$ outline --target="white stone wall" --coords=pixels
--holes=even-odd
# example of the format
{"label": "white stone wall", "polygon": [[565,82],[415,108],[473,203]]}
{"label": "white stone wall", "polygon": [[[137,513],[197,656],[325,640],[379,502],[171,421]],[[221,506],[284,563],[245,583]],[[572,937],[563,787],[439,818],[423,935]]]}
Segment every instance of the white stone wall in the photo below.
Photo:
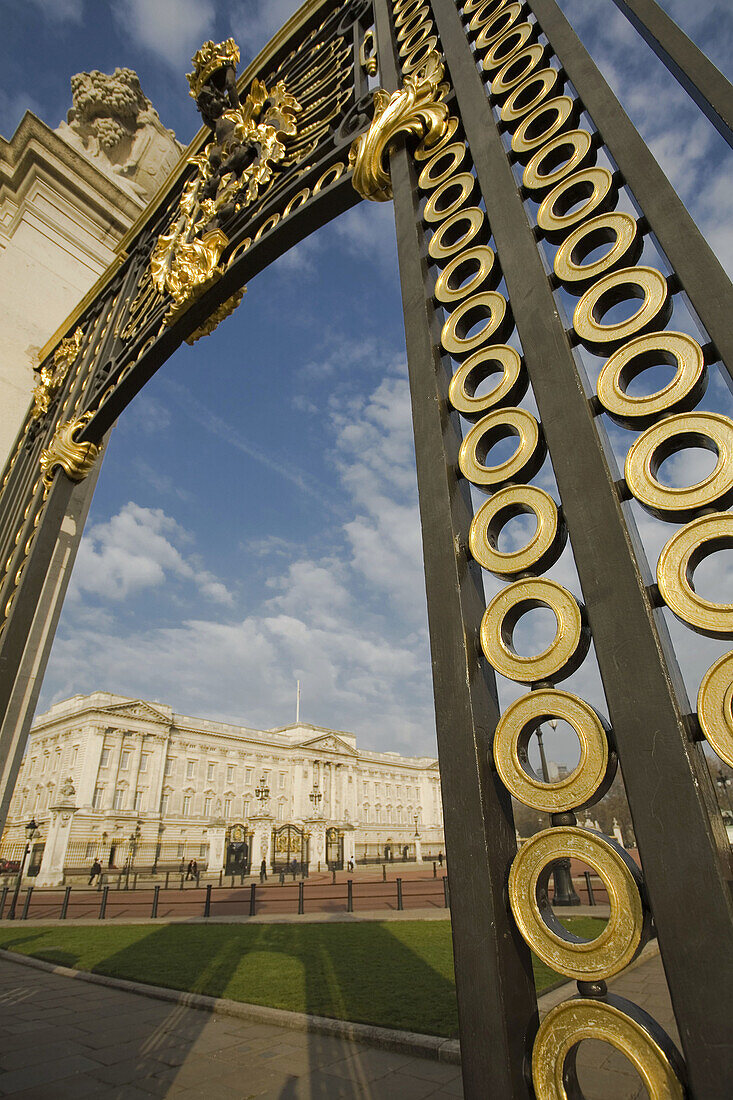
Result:
{"label": "white stone wall", "polygon": [[266,807],[275,823],[300,823],[314,815],[310,795],[317,780],[321,794],[320,814],[327,822],[353,828],[357,855],[362,856],[365,844],[373,859],[389,844],[396,855],[414,840],[416,815],[424,849],[443,849],[439,774],[436,760],[357,750],[355,736],[303,724],[264,732],[172,714],[170,708],[102,693],[61,702],[35,720],[10,807],[7,838],[20,837],[23,825],[32,814],[44,830],[61,782],[70,776],[75,786],[77,808],[71,838],[128,837],[138,824],[144,841],[172,844],[207,845],[208,830],[222,819],[228,824],[246,823],[262,808],[254,792],[263,778],[271,793]]}

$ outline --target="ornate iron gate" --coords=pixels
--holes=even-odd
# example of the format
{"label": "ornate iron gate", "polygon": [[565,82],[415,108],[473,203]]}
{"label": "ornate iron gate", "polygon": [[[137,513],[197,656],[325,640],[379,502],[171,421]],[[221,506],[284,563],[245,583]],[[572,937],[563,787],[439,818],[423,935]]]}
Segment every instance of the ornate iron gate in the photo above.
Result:
{"label": "ornate iron gate", "polygon": [[290,870],[295,859],[299,870],[307,867],[309,859],[308,846],[308,835],[305,830],[296,825],[288,824],[273,830],[273,840],[272,869],[274,873]]}
{"label": "ornate iron gate", "polygon": [[[714,256],[553,0],[352,0],[309,0],[236,83],[234,42],[204,46],[189,80],[206,124],[165,194],[129,233],[119,257],[48,347],[33,403],[3,476],[0,504],[0,767],[5,815],[107,432],[132,398],[178,345],[204,336],[237,305],[245,283],[286,249],[362,198],[394,201],[414,425],[447,845],[465,1093],[471,1097],[580,1096],[573,1063],[578,1037],[605,1039],[633,1059],[657,1096],[729,1097],[733,1092],[733,922],[730,853],[699,742],[733,765],[732,655],[716,660],[701,684],[696,713],[687,699],[662,612],[669,610],[690,630],[728,640],[733,634],[733,609],[698,597],[691,578],[701,558],[733,543],[733,420],[697,409],[711,368],[733,376],[733,290]],[[612,899],[609,927],[589,946],[568,935],[546,901],[550,867],[573,855],[601,875]],[[652,933],[658,937],[685,1057],[645,1012],[608,992],[605,982],[635,958]],[[576,812],[600,798],[620,762],[641,853],[644,875],[613,840],[577,826]],[[582,741],[582,761],[568,779],[545,783],[525,763],[527,738],[546,719],[565,719]],[[657,479],[659,463],[695,439],[719,454],[714,476],[688,489],[670,489]],[[557,1006],[538,1028],[529,946],[556,970],[578,981],[578,996]],[[522,657],[511,642],[522,614],[539,605],[555,612],[556,637],[543,653]],[[603,684],[607,715],[559,686],[586,658],[592,641]],[[631,500],[671,526],[657,562],[647,562],[636,533]],[[509,795],[551,815],[551,826],[517,852]],[[633,375],[660,361],[676,367],[672,384],[640,399],[626,389]],[[500,529],[517,512],[535,516],[536,535],[514,553],[499,550]],[[636,432],[620,477],[605,434],[605,419]],[[583,599],[547,574],[570,545]],[[528,690],[501,714],[494,671]],[[689,301],[705,337],[674,326],[684,301]],[[533,483],[549,453],[559,498]],[[492,465],[491,448],[507,436],[518,442],[512,457]],[[486,607],[481,570],[506,582]],[[612,304],[641,301],[621,322],[607,319]],[[721,117],[730,119],[731,88],[724,83]],[[471,485],[489,496],[474,516]],[[650,0],[620,6],[649,10]]]}

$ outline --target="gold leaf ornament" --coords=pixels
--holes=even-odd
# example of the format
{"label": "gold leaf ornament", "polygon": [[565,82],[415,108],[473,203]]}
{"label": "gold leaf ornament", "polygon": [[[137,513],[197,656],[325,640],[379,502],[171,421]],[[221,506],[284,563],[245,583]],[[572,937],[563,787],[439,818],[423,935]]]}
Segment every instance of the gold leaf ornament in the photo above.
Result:
{"label": "gold leaf ornament", "polygon": [[81,481],[90,473],[102,447],[90,442],[77,442],[76,437],[77,433],[84,428],[91,418],[92,413],[85,413],[81,418],[58,424],[50,446],[42,451],[40,461],[44,484],[47,491],[51,487],[55,470],[60,466],[72,481]]}
{"label": "gold leaf ornament", "polygon": [[375,113],[370,128],[353,142],[349,156],[349,164],[353,171],[352,184],[362,197],[374,201],[387,201],[392,198],[391,181],[384,157],[397,134],[405,134],[422,139],[426,148],[437,144],[445,132],[448,116],[447,106],[438,99],[444,90],[440,87],[444,72],[442,60],[436,51],[431,51],[423,65],[405,78],[403,87],[391,95],[379,88],[374,94]]}
{"label": "gold leaf ornament", "polygon": [[38,382],[33,391],[34,404],[31,413],[33,418],[38,419],[47,413],[54,398],[60,389],[72,365],[78,356],[81,345],[83,334],[82,328],[78,327],[71,337],[64,339],[54,353],[53,357],[41,367],[38,373]]}

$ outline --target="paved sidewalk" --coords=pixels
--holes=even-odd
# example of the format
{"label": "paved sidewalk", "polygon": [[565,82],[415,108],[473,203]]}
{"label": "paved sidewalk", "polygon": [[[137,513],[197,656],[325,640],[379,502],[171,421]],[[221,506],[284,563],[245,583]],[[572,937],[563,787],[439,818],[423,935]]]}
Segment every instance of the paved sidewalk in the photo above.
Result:
{"label": "paved sidewalk", "polygon": [[[76,1100],[85,1096],[115,1100],[149,1100],[150,1096],[220,1100],[414,1100],[462,1097],[459,1066],[382,1050],[342,1038],[291,1030],[174,1005],[138,994],[91,984],[4,959],[0,961],[0,1093],[22,1100]],[[605,1044],[585,1044],[588,1051],[578,1058],[580,1078],[587,1100],[636,1100],[646,1095],[638,1075]],[[677,1039],[659,956],[653,955],[613,982],[613,991],[643,1006]],[[573,986],[542,998],[543,1008],[572,994]]]}

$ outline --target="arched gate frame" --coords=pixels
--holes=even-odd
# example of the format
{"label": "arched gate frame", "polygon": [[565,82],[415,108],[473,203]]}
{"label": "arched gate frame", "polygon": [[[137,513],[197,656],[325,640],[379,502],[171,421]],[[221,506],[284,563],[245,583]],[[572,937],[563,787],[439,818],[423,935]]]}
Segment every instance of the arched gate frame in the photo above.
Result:
{"label": "arched gate frame", "polygon": [[[731,419],[695,410],[711,365],[733,373],[733,290],[717,261],[555,3],[499,0],[308,0],[238,81],[245,107],[224,154],[244,153],[229,176],[203,149],[211,134],[199,134],[184,163],[127,238],[117,260],[49,345],[34,401],[3,476],[0,504],[0,767],[4,819],[106,436],[126,405],[179,344],[203,336],[236,306],[244,284],[289,247],[363,197],[394,200],[412,402],[447,845],[465,1093],[469,1097],[578,1096],[573,1046],[582,1036],[607,1040],[633,1059],[654,1096],[733,1096],[730,854],[699,742],[705,737],[723,760],[733,764],[733,655],[717,661],[703,680],[696,713],[688,701],[661,611],[665,606],[694,631],[726,639],[733,635],[733,609],[698,598],[689,580],[697,563],[715,549],[733,544]],[[548,866],[568,854],[583,859],[603,875],[613,902],[608,929],[590,946],[576,943],[553,918],[547,899]],[[639,1008],[608,993],[605,982],[636,956],[652,931],[657,934],[682,1042],[684,1063],[656,1023]],[[643,875],[610,839],[576,827],[576,811],[601,797],[619,758],[643,863]],[[581,763],[569,779],[546,785],[523,766],[523,745],[540,722],[555,716],[571,722],[584,746]],[[704,441],[719,453],[715,475],[693,489],[670,490],[655,479],[660,460],[693,440]],[[578,985],[578,997],[560,1004],[538,1028],[529,946]],[[559,622],[556,641],[541,655],[520,658],[510,644],[517,617],[534,606],[550,606]],[[556,686],[584,660],[592,637],[603,683],[611,727],[587,703]],[[651,576],[628,505],[632,498],[670,524],[670,537]],[[517,852],[509,794],[551,814],[552,826]],[[507,517],[526,510],[537,515],[537,537],[515,554],[498,553],[497,532]],[[672,385],[639,400],[624,392],[633,374],[659,360],[678,367]],[[572,546],[584,604],[546,574],[568,539]],[[604,433],[605,415],[638,433],[620,477]],[[707,335],[702,341],[669,328],[672,306],[687,301]],[[500,714],[493,669],[527,686],[527,693]],[[530,482],[550,453],[561,505]],[[515,455],[500,466],[485,465],[492,443],[509,435],[519,440]],[[631,319],[603,324],[611,304],[635,298],[643,303]],[[583,348],[604,358],[595,395],[584,372]],[[486,609],[482,568],[507,581]],[[203,51],[198,69],[202,87],[222,61]],[[563,321],[557,295],[576,299],[571,326]],[[491,495],[474,517],[470,484]],[[489,394],[476,396],[477,384],[488,375],[500,378]],[[634,216],[617,209],[620,194],[633,199]],[[539,416],[520,404],[530,385]]]}

